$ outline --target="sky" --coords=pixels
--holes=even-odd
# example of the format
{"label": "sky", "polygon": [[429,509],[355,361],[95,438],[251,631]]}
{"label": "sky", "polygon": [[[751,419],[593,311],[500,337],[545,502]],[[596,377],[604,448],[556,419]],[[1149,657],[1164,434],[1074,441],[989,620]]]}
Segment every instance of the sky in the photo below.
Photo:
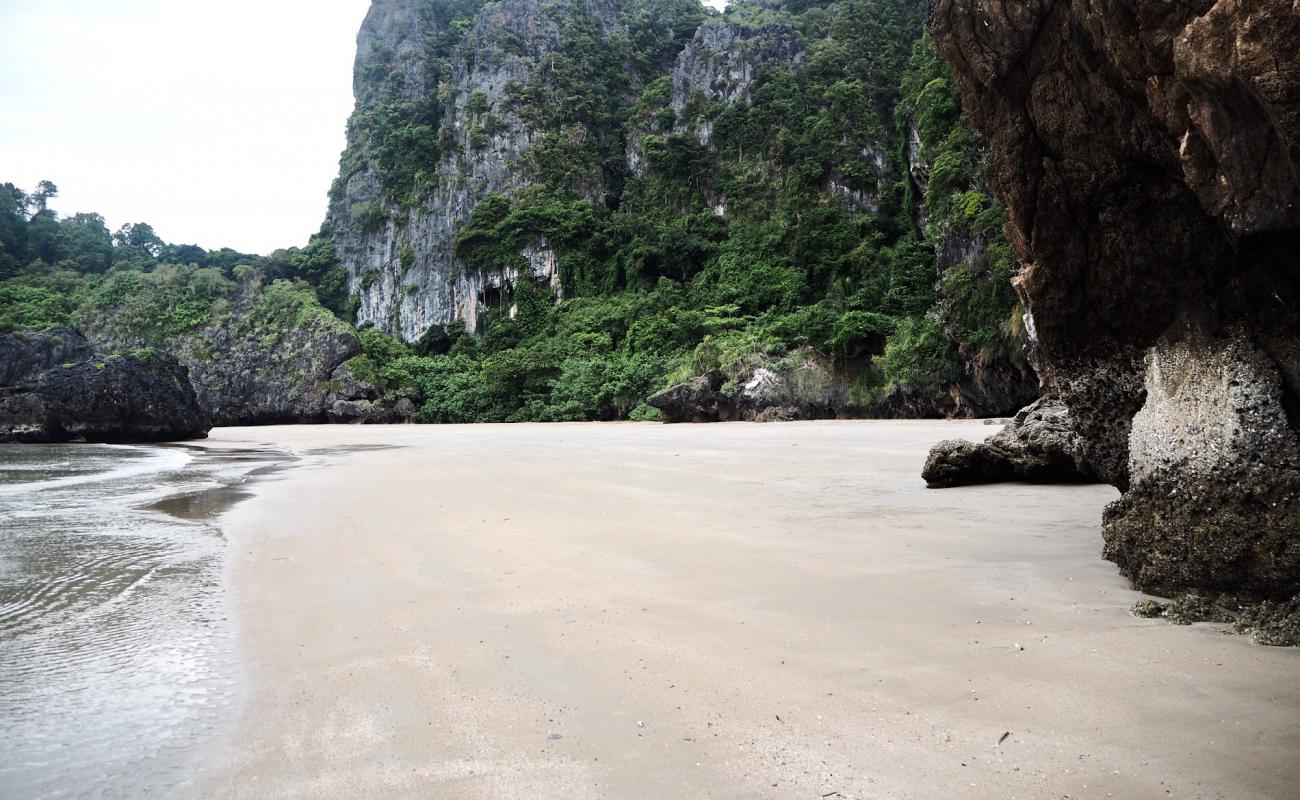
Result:
{"label": "sky", "polygon": [[102,214],[113,231],[126,222],[148,222],[165,241],[265,254],[279,248],[304,244],[322,223],[353,103],[351,88],[356,33],[370,4],[367,0],[0,0],[0,180],[31,191],[41,179],[54,181],[61,193],[50,205],[62,216],[91,211]]}
{"label": "sky", "polygon": [[51,205],[63,216],[89,210],[104,214],[112,230],[127,222],[149,222],[166,241],[260,253],[305,243],[325,219],[328,187],[335,176],[352,105],[351,76],[356,34],[370,0],[37,0],[0,0],[0,180],[30,191],[43,178],[57,183],[61,194]]}

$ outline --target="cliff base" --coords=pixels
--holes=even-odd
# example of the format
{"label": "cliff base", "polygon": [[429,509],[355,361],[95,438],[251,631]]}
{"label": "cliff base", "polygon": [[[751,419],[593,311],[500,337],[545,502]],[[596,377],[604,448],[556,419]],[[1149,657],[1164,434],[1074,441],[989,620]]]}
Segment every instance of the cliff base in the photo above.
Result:
{"label": "cliff base", "polygon": [[56,442],[79,441],[114,442],[171,441],[206,437],[212,422],[198,402],[185,369],[172,356],[145,350],[113,355],[99,353],[77,332],[59,329],[44,332],[0,334],[0,442]]}

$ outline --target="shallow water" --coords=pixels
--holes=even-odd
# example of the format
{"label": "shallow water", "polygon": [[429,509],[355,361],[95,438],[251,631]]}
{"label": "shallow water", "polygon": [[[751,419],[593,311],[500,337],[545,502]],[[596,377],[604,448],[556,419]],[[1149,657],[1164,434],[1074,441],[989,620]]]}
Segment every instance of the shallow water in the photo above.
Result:
{"label": "shallow water", "polygon": [[233,719],[239,678],[222,584],[226,543],[210,519],[241,496],[238,486],[251,473],[282,459],[273,454],[249,451],[212,455],[191,448],[88,445],[0,447],[0,798],[177,796],[185,794],[208,746],[215,743]]}

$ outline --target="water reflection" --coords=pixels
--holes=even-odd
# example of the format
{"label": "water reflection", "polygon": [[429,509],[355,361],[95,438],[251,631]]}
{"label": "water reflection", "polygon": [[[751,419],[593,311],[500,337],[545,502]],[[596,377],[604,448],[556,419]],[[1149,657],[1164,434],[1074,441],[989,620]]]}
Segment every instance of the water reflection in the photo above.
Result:
{"label": "water reflection", "polygon": [[209,520],[239,495],[240,478],[275,459],[264,453],[207,457],[184,448],[63,445],[0,447],[0,798],[177,796],[184,794],[209,747],[232,720],[238,679],[231,628],[221,588],[225,541]]}

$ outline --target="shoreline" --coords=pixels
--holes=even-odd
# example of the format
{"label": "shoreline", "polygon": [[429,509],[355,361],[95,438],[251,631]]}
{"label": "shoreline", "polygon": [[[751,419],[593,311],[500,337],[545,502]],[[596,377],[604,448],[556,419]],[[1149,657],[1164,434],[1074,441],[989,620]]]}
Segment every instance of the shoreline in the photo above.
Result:
{"label": "shoreline", "polygon": [[207,459],[221,463],[247,462],[261,464],[228,480],[214,478],[218,485],[204,488],[180,491],[140,506],[141,510],[166,514],[182,520],[215,524],[220,529],[219,518],[240,502],[253,496],[251,489],[254,482],[289,468],[299,459],[294,454],[269,448],[253,448],[241,449],[209,448],[188,443],[168,443],[153,445],[130,445],[144,447],[189,450],[197,461]]}
{"label": "shoreline", "polygon": [[930,443],[954,435],[978,439],[997,430],[980,422],[845,422],[700,426],[573,425],[255,428],[215,430],[213,444],[247,446],[271,442],[305,456],[294,468],[251,485],[252,496],[217,519],[229,538],[228,593],[247,690],[243,718],[199,788],[205,797],[342,797],[370,791],[390,796],[769,797],[1096,796],[1277,797],[1300,776],[1290,757],[1300,745],[1296,652],[1259,647],[1208,624],[1185,628],[1134,618],[1127,609],[1139,597],[1100,556],[1099,509],[1115,495],[1109,488],[1004,486],[926,491],[917,475]]}
{"label": "shoreline", "polygon": [[[247,689],[250,684],[241,654],[239,624],[231,598],[230,572],[233,555],[230,538],[222,524],[222,518],[241,503],[255,496],[255,485],[289,469],[302,459],[289,451],[272,447],[228,448],[207,446],[190,442],[131,445],[140,448],[185,451],[192,459],[186,468],[209,470],[208,478],[214,485],[197,488],[184,488],[135,507],[140,512],[160,514],[187,524],[200,526],[219,535],[223,540],[218,579],[218,601],[225,612],[227,645],[233,654],[220,678],[225,682],[225,697],[218,699],[223,711],[221,721],[200,740],[190,745],[194,749],[183,759],[178,759],[170,766],[174,770],[181,767],[195,770],[189,779],[165,789],[168,794],[177,797],[203,797],[197,789],[206,766],[229,746],[247,709]],[[227,465],[231,471],[222,473],[219,465]]]}
{"label": "shoreline", "polygon": [[0,594],[0,629],[6,685],[2,709],[6,758],[0,761],[0,795],[38,798],[65,793],[132,795],[146,793],[183,794],[236,723],[237,660],[225,572],[229,556],[228,541],[213,518],[243,494],[250,474],[258,474],[276,455],[263,452],[214,454],[195,448],[141,444],[9,445],[0,495],[5,512],[0,538],[4,574]]}

